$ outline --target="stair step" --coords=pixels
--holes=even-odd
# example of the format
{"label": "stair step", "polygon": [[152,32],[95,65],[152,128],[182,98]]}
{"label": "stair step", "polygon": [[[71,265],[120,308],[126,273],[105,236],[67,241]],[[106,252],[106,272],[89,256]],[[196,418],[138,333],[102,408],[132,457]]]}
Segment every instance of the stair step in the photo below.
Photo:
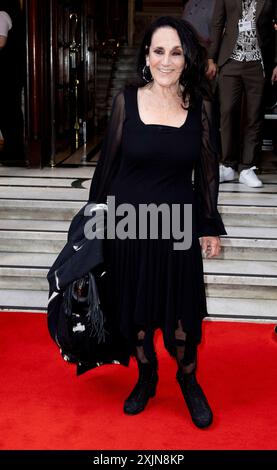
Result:
{"label": "stair step", "polygon": [[1,235],[1,231],[15,231],[15,233],[23,231],[28,231],[33,232],[37,231],[42,232],[67,232],[69,227],[69,221],[55,220],[56,221],[50,220],[41,220],[19,219],[0,219],[0,237]]}
{"label": "stair step", "polygon": [[228,319],[235,318],[241,319],[245,318],[252,319],[270,319],[275,320],[277,319],[276,300],[261,299],[259,300],[255,299],[213,298],[208,298],[207,301],[208,311],[210,316],[219,317],[223,317]]}
{"label": "stair step", "polygon": [[[63,247],[65,243],[70,222],[41,220],[15,219],[0,219],[0,252],[10,251],[13,252],[25,252],[58,253]],[[277,261],[277,229],[271,228],[266,229],[250,227],[229,227],[228,232],[229,238],[223,236],[221,242],[222,246],[221,255],[216,259],[251,260]],[[242,236],[236,237],[237,234]]]}
{"label": "stair step", "polygon": [[254,285],[247,283],[247,279],[243,277],[237,277],[235,280],[234,278],[232,283],[229,283],[227,277],[219,277],[215,278],[208,275],[205,277],[206,289],[206,293],[207,297],[215,298],[224,298],[251,299],[266,299],[275,300],[277,308],[277,292],[276,285],[271,286],[259,284],[259,279],[257,279],[257,283]]}
{"label": "stair step", "polygon": [[109,80],[104,80],[100,82],[102,83],[97,84],[97,101],[98,103],[98,98],[101,99],[103,97],[107,95],[107,91],[109,84]]}
{"label": "stair step", "polygon": [[10,187],[14,187],[21,189],[25,187],[47,188],[51,187],[56,188],[69,188],[72,183],[77,179],[73,177],[69,178],[58,178],[56,179],[48,177],[41,178],[35,177],[23,177],[25,178],[20,177],[6,176],[5,178],[1,177],[1,188],[6,188],[6,191],[8,191]]}
{"label": "stair step", "polygon": [[22,267],[28,269],[29,267],[33,268],[37,268],[41,269],[50,267],[53,263],[56,258],[56,254],[50,253],[39,253],[9,252],[1,252],[1,262],[0,269],[15,270],[19,267]]}
{"label": "stair step", "polygon": [[73,180],[77,178],[90,178],[90,169],[83,167],[77,167],[73,169],[64,167],[54,167],[56,168],[44,167],[43,169],[11,167],[4,167],[0,166],[0,173],[1,183],[3,183],[8,176],[16,179],[17,181],[19,177],[23,179],[33,177],[31,178],[42,179],[47,178],[51,179],[51,181],[68,178],[68,179]]}
{"label": "stair step", "polygon": [[128,85],[133,83],[136,79],[137,81],[137,76],[133,74],[127,75],[127,74],[122,78],[113,78],[112,83],[112,87],[110,88],[109,95],[114,96],[120,89],[124,89],[124,87]]}
{"label": "stair step", "polygon": [[[277,189],[277,185],[273,183],[267,182],[260,188],[252,188],[245,185],[243,185],[238,182],[234,182],[230,183],[225,182],[221,184],[220,185],[220,192],[223,193],[242,193],[242,188],[244,194],[251,194],[255,195],[258,194],[271,193],[269,194],[273,196],[271,197],[276,199]],[[264,176],[259,174],[259,178],[263,181],[264,180]]]}
{"label": "stair step", "polygon": [[120,49],[119,53],[119,57],[122,58],[122,56],[133,56],[131,57],[137,56],[138,52],[138,47],[136,46],[132,47],[128,46],[129,47],[124,47]]}
{"label": "stair step", "polygon": [[[239,319],[271,319],[275,321],[277,319],[276,306],[276,301],[267,300],[220,298],[208,298],[207,302],[209,314],[210,317],[232,319],[236,318]],[[23,310],[46,311],[48,299],[48,291],[40,291],[7,289],[3,290],[0,289],[0,310],[13,310],[18,309]]]}
{"label": "stair step", "polygon": [[221,237],[221,243],[222,249],[218,259],[243,260],[277,261],[277,228],[270,227],[266,228],[262,227],[230,227],[226,227],[228,233],[228,237]]}
{"label": "stair step", "polygon": [[277,261],[277,240],[269,240],[230,238],[231,239],[221,238],[221,244],[222,248],[219,257],[216,259],[235,260],[255,260],[266,261],[268,260]]}
{"label": "stair step", "polygon": [[0,279],[0,289],[20,289],[43,290],[48,290],[48,283],[46,277],[50,267],[56,259],[57,254],[49,253],[37,253],[15,252],[1,252]]}
{"label": "stair step", "polygon": [[137,65],[137,61],[138,61],[137,55],[133,55],[135,56],[119,56],[117,59],[115,67],[116,70],[122,70],[127,69],[128,71],[131,67],[134,72],[134,67],[138,66]]}
{"label": "stair step", "polygon": [[[246,297],[254,295],[257,298],[261,298],[265,293],[272,298],[277,298],[277,262],[263,261],[241,261],[217,260],[204,260],[204,272],[209,296],[215,295],[233,297],[241,296],[242,291]],[[49,253],[29,253],[3,252],[1,256],[0,279],[0,288],[8,287],[12,285],[16,288],[47,289],[46,274],[56,258],[57,254]]]}
{"label": "stair step", "polygon": [[276,196],[273,194],[268,194],[264,192],[262,187],[258,193],[257,189],[255,192],[245,192],[247,191],[239,192],[221,192],[220,190],[219,197],[219,204],[224,205],[234,205],[245,206],[246,208],[255,207],[263,208],[266,207],[274,207],[277,211],[276,202]]}
{"label": "stair step", "polygon": [[109,75],[112,68],[112,64],[110,63],[106,63],[102,62],[104,63],[98,63],[97,66],[97,74],[96,81],[98,81],[99,77],[99,73],[107,75]]}
{"label": "stair step", "polygon": [[0,289],[17,289],[44,290],[48,290],[48,283],[46,277],[50,267],[54,262],[58,254],[48,253],[37,253],[15,252],[1,252],[0,279]]}
{"label": "stair step", "polygon": [[[59,201],[86,201],[88,197],[88,190],[81,188],[49,188],[47,187],[43,188],[43,194],[41,188],[35,187],[30,188],[26,187],[20,187],[20,199],[30,200]],[[0,197],[1,201],[7,199],[19,199],[19,191],[18,187],[13,186],[6,188],[0,186]]]}
{"label": "stair step", "polygon": [[209,260],[204,260],[204,277],[207,288],[207,296],[221,298],[221,297],[259,299],[264,299],[277,300],[277,262],[272,261],[262,261],[228,260],[213,259]]}
{"label": "stair step", "polygon": [[254,204],[249,206],[241,204],[235,204],[234,202],[227,205],[223,202],[221,202],[218,207],[220,213],[227,228],[226,230],[228,231],[228,226],[246,227],[261,227],[265,228],[270,227],[277,227],[277,207],[264,205],[255,206]]}
{"label": "stair step", "polygon": [[241,283],[252,285],[260,285],[277,286],[277,262],[273,261],[231,260],[209,259],[211,260],[204,260],[204,273],[209,276],[210,282],[218,283],[225,279],[225,282],[237,284],[237,280],[239,279]]}
{"label": "stair step", "polygon": [[0,268],[0,289],[26,290],[43,291],[48,291],[49,289],[48,282],[46,278],[47,273],[49,269],[36,269],[30,268],[26,269],[20,268],[12,269]]}
{"label": "stair step", "polygon": [[127,76],[131,76],[129,75],[136,76],[136,64],[134,60],[134,63],[129,65],[117,64],[117,66],[113,72],[113,77],[121,78],[125,78]]}
{"label": "stair step", "polygon": [[156,7],[150,8],[152,7],[144,7],[144,9],[143,13],[136,13],[136,16],[141,15],[148,17],[146,16],[148,16],[152,19],[157,18],[161,16],[171,16],[180,18],[182,14],[183,10],[182,7],[181,7],[177,9],[174,7],[167,6],[165,7],[161,5],[159,5],[158,11]]}
{"label": "stair step", "polygon": [[[67,232],[54,232],[12,231],[8,230],[2,231],[0,229],[0,252],[8,252],[41,253],[46,253],[57,254],[61,251],[65,244],[67,239]],[[3,263],[3,259],[1,259],[1,264]]]}
{"label": "stair step", "polygon": [[48,299],[48,292],[44,291],[21,290],[7,289],[4,290],[0,289],[0,310],[27,310],[42,311],[46,311]]}
{"label": "stair step", "polygon": [[133,85],[137,80],[137,76],[135,75],[131,75],[127,76],[127,75],[123,78],[113,78],[112,82],[112,86],[109,91],[108,96],[115,96],[120,90],[124,90],[124,88],[130,85]]}
{"label": "stair step", "polygon": [[43,200],[28,200],[18,199],[2,199],[0,206],[0,219],[15,219],[34,220],[71,221],[74,215],[79,211],[83,204],[78,201],[60,201],[56,200],[55,203]]}
{"label": "stair step", "polygon": [[[259,240],[277,240],[277,226],[273,227],[269,227],[251,226],[228,226],[227,230],[228,232],[228,237],[232,238],[236,238]],[[225,240],[224,236],[221,240]]]}

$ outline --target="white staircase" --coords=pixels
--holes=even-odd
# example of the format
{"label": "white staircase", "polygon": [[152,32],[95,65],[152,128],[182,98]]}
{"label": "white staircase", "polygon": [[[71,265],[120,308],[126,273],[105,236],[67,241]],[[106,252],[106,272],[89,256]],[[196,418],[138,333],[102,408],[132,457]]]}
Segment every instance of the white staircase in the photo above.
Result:
{"label": "white staircase", "polygon": [[111,83],[111,87],[109,93],[107,104],[107,114],[110,115],[112,104],[113,99],[118,92],[123,89],[125,85],[135,83],[138,78],[137,73],[137,67],[138,49],[136,46],[130,47],[131,46],[120,47],[119,53],[116,60],[112,74]]}
{"label": "white staircase", "polygon": [[261,189],[252,189],[238,183],[225,183],[220,185],[219,206],[226,228],[227,236],[222,238],[222,251],[219,258],[204,261],[205,278],[207,283],[208,309],[213,316],[245,318],[261,318],[266,319],[277,318],[277,175],[263,175],[264,187]]}
{"label": "white staircase", "polygon": [[97,70],[96,95],[96,113],[95,124],[97,125],[106,120],[110,115],[113,99],[115,96],[126,84],[134,82],[137,78],[137,63],[138,47],[121,46],[119,50],[118,55],[113,64],[113,59],[109,58],[99,57],[98,61]]}
{"label": "white staircase", "polygon": [[[66,241],[68,227],[73,216],[86,202],[93,169],[84,167],[80,168],[32,170],[0,168],[0,309],[24,309],[37,311],[46,310],[48,291],[46,276],[49,268]],[[218,259],[204,260],[205,277],[207,288],[209,314],[214,317],[254,319],[277,319],[277,175],[263,175],[264,188],[251,190],[235,182],[222,184],[220,188],[219,207],[229,236],[222,238],[222,253]]]}
{"label": "white staircase", "polygon": [[84,168],[31,170],[0,168],[0,308],[36,310],[46,310],[48,294],[48,286],[46,275],[55,258],[66,242],[68,228],[71,220],[88,198],[88,190],[92,173],[89,167]]}

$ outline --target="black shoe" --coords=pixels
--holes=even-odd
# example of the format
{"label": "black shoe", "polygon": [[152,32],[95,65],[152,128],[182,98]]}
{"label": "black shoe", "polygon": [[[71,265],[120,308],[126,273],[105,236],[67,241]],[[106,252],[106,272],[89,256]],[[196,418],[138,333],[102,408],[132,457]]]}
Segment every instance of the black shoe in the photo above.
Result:
{"label": "black shoe", "polygon": [[124,404],[124,412],[127,414],[134,415],[142,412],[145,408],[150,398],[155,396],[158,379],[157,368],[157,364],[148,363],[144,363],[138,362],[139,372],[139,377],[138,381],[133,390],[129,396],[126,400]]}
{"label": "black shoe", "polygon": [[180,387],[188,408],[191,415],[192,420],[197,427],[202,428],[206,428],[211,424],[213,419],[213,415],[210,407],[203,391],[196,379],[195,372],[185,374],[179,370],[176,377]]}

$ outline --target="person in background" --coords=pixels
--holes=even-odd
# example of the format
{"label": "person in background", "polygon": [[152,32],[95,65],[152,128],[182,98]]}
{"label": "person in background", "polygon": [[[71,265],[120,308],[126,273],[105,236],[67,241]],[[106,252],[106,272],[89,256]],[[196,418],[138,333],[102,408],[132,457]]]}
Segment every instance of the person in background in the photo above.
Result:
{"label": "person in background", "polygon": [[24,80],[24,37],[23,33],[21,11],[19,1],[15,0],[0,0],[0,128],[4,141],[4,148],[0,155],[0,164],[8,166],[25,166],[24,147],[24,131],[22,107],[22,91]]}
{"label": "person in background", "polygon": [[[266,80],[277,81],[277,70],[276,64],[272,72],[272,65],[277,63],[277,50],[272,21],[276,14],[276,0],[242,0],[234,2],[227,0],[216,0],[211,32],[211,43],[209,49],[209,64],[207,73],[209,78],[214,78],[219,68],[220,119],[222,154],[222,159],[220,167],[220,181],[231,181],[235,179],[235,170],[239,171],[239,182],[251,187],[262,187],[262,182],[257,176],[254,171],[259,162],[261,155],[263,118],[264,114],[264,93]],[[242,150],[240,159],[240,145],[241,121],[240,117],[243,98],[245,96],[243,108],[246,114],[246,122],[243,129],[241,146]]]}
{"label": "person in background", "polygon": [[215,4],[215,0],[189,0],[184,4],[184,8],[182,18],[190,23],[196,30],[196,31],[208,46],[210,42],[211,26],[214,9]]}
{"label": "person in background", "polygon": [[[215,0],[189,0],[184,3],[182,18],[192,25],[196,31],[204,45],[208,48],[210,44],[211,26],[215,4]],[[211,88],[213,92],[213,112],[211,113],[213,121],[212,129],[213,135],[213,141],[216,147],[218,155],[218,160],[220,160],[221,149],[220,126],[219,95],[218,97],[218,86],[217,75],[211,81]]]}

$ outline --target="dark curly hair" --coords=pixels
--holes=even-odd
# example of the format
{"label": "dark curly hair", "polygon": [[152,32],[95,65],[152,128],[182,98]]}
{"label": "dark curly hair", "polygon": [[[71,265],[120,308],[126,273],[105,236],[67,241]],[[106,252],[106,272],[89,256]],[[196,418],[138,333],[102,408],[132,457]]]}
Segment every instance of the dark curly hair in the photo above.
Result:
{"label": "dark curly hair", "polygon": [[158,29],[164,27],[170,27],[175,29],[180,39],[184,55],[186,65],[180,77],[180,83],[183,87],[183,103],[189,102],[189,106],[193,106],[199,97],[209,98],[211,96],[209,83],[205,75],[207,64],[207,54],[206,49],[195,30],[187,21],[177,18],[168,16],[164,16],[157,19],[150,25],[145,34],[140,49],[138,59],[138,74],[141,80],[140,86],[145,86],[145,81],[143,81],[143,70],[146,64],[146,55],[148,54],[154,32]]}

